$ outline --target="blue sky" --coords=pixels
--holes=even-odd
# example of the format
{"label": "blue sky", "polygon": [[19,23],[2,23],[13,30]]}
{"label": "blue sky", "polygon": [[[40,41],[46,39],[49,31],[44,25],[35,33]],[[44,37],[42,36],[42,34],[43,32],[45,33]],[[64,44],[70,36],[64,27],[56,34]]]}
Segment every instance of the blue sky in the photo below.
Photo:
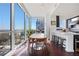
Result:
{"label": "blue sky", "polygon": [[15,21],[15,29],[24,29],[24,12],[23,11],[18,4],[15,4],[14,7],[14,15],[15,19],[14,17]]}
{"label": "blue sky", "polygon": [[[9,30],[10,28],[10,4],[8,3],[3,3],[5,4],[1,3],[0,4],[0,29],[5,29]],[[14,20],[15,24],[14,22],[15,30],[18,29],[24,29],[24,12],[17,3],[14,5]],[[33,17],[29,19],[31,19],[31,27],[32,29],[36,29],[36,25],[37,17]],[[29,23],[28,19],[29,21],[27,14],[26,17],[26,28],[28,29],[29,24],[28,21]]]}
{"label": "blue sky", "polygon": [[7,4],[0,3],[0,29],[3,29],[1,28],[6,29],[10,29],[10,4],[5,3]]}
{"label": "blue sky", "polygon": [[[8,3],[2,4],[4,3],[0,3],[0,29],[10,29],[10,4]],[[24,13],[22,9],[20,8],[18,4],[15,4],[14,7],[14,15],[15,19],[14,17],[15,26],[14,24],[15,28],[16,29],[24,29]],[[32,29],[36,29],[36,20],[35,19],[37,18],[31,18],[32,22],[31,20]],[[28,16],[26,16],[26,26],[28,29]],[[33,19],[33,20],[32,21],[32,19]]]}
{"label": "blue sky", "polygon": [[[14,12],[15,16],[15,29],[23,29],[24,27],[24,19],[23,21],[24,17],[24,13],[22,9],[20,8],[18,4],[15,4],[15,14]],[[33,17],[31,19],[31,27],[32,29],[36,29],[36,22],[37,18]],[[27,14],[26,17],[26,26],[28,30],[29,23],[27,22],[29,22],[28,19],[29,21]]]}

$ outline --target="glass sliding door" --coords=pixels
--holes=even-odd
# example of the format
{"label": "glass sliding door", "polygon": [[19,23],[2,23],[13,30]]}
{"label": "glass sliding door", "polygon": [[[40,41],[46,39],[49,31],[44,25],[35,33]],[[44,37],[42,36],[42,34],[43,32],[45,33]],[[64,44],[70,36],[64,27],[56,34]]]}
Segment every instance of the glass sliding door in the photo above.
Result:
{"label": "glass sliding door", "polygon": [[4,55],[11,50],[11,45],[10,32],[10,3],[0,3],[0,55]]}
{"label": "glass sliding door", "polygon": [[14,17],[15,22],[13,23],[15,23],[14,27],[15,29],[14,34],[15,32],[15,45],[17,45],[24,41],[24,16],[25,18],[24,12],[21,7],[17,4],[15,2],[14,7],[14,13],[15,19]]}

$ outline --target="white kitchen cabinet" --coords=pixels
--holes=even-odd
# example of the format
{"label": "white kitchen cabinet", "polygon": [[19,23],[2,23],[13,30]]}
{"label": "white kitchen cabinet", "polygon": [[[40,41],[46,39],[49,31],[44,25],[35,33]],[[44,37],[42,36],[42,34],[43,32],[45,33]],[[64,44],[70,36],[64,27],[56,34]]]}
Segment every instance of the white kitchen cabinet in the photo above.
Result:
{"label": "white kitchen cabinet", "polygon": [[[74,37],[73,39],[73,33],[71,32],[66,32],[58,31],[54,31],[52,34],[56,36],[61,38],[63,38],[59,40],[65,39],[64,43],[65,51],[70,52],[74,52],[74,49],[73,46],[74,48],[73,43],[74,39],[73,41]],[[53,34],[53,33],[54,33],[55,34]]]}

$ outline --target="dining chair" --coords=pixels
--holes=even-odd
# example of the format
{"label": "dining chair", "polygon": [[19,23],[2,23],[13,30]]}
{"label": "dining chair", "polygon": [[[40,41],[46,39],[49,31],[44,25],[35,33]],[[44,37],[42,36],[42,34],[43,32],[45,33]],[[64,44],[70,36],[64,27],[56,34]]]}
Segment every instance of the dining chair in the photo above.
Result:
{"label": "dining chair", "polygon": [[46,46],[46,38],[40,38],[32,39],[34,38],[29,38],[29,42],[28,46],[29,50],[29,54],[36,55],[40,55],[39,52],[43,52],[42,53],[41,55],[45,55],[46,54],[44,50]]}

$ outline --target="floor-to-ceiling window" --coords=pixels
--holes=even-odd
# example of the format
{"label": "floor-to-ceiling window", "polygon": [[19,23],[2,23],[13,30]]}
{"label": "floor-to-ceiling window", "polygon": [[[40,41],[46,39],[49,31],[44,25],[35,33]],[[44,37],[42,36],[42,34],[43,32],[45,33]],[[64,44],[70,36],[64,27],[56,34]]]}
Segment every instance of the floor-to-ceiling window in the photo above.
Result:
{"label": "floor-to-ceiling window", "polygon": [[32,17],[31,20],[31,29],[32,33],[35,33],[36,31],[36,26],[37,18],[36,17]]}
{"label": "floor-to-ceiling window", "polygon": [[25,28],[26,32],[26,35],[28,38],[29,34],[29,18],[26,14],[25,16],[26,24],[26,28],[25,26],[26,30]]}
{"label": "floor-to-ceiling window", "polygon": [[15,45],[17,45],[24,41],[24,16],[25,18],[24,12],[21,7],[17,4],[14,4],[14,17],[15,15],[14,19],[14,23],[15,33],[14,31],[15,35]]}
{"label": "floor-to-ceiling window", "polygon": [[11,50],[11,45],[10,42],[11,44],[10,33],[10,3],[0,3],[0,55],[4,55],[9,51]]}
{"label": "floor-to-ceiling window", "polygon": [[[12,47],[15,46],[16,46],[25,41],[25,34],[27,36],[25,32],[26,32],[26,29],[29,30],[29,20],[28,15],[25,15],[25,13],[21,7],[18,3],[10,4],[12,3],[0,3],[0,55],[4,55],[10,51],[11,49],[12,51]],[[26,19],[26,23],[25,21]]]}
{"label": "floor-to-ceiling window", "polygon": [[32,33],[38,32],[38,33],[42,32],[40,33],[44,33],[44,19],[40,17],[31,17],[31,27]]}

